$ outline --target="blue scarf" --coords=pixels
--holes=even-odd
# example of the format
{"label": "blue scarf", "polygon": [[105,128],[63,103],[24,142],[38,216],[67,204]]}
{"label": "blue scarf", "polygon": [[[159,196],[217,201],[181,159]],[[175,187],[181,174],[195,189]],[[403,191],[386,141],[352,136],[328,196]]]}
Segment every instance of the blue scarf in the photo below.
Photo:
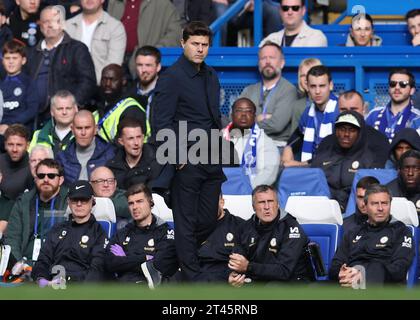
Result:
{"label": "blue scarf", "polygon": [[396,133],[398,133],[401,129],[405,128],[408,121],[412,113],[411,111],[412,107],[411,100],[407,107],[401,112],[395,117],[397,117],[393,123],[388,122],[389,119],[387,110],[391,111],[391,102],[388,103],[387,106],[380,111],[374,123],[374,128],[379,131],[386,135],[390,143],[391,143]]}
{"label": "blue scarf", "polygon": [[305,127],[303,143],[301,157],[301,162],[306,161],[312,159],[312,157],[317,145],[321,142],[322,139],[329,135],[333,133],[333,127],[338,113],[337,102],[336,100],[330,98],[324,110],[322,120],[320,125],[316,125],[316,113],[315,109],[316,107],[314,103],[311,104],[308,114],[308,119]]}

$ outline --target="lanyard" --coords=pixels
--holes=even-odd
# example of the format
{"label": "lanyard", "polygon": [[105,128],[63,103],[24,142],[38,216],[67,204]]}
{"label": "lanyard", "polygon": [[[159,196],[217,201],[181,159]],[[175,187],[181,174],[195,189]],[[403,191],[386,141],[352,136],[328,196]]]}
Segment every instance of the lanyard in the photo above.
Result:
{"label": "lanyard", "polygon": [[120,105],[120,104],[124,102],[125,98],[122,99],[110,110],[102,117],[98,123],[98,127],[101,127],[102,125],[106,120]]}
{"label": "lanyard", "polygon": [[139,84],[137,84],[137,94],[141,96],[145,96],[149,97],[147,99],[146,114],[146,118],[149,122],[150,120],[150,108],[152,100],[154,93],[154,89],[151,90],[144,94],[143,95],[139,86]]}
{"label": "lanyard", "polygon": [[[34,237],[37,238],[38,238],[38,224],[39,206],[39,198],[40,197],[36,196],[35,211],[35,218],[34,233]],[[56,198],[54,197],[51,202],[50,208],[51,214],[50,228],[51,227],[54,225],[55,216],[54,213],[54,206]]]}
{"label": "lanyard", "polygon": [[264,87],[263,83],[261,83],[260,96],[260,104],[262,105],[263,109],[262,114],[264,115],[266,114],[267,106],[272,94],[277,88],[280,81],[280,78],[276,83],[274,87],[271,89],[266,98],[264,102],[263,96],[264,98]]}

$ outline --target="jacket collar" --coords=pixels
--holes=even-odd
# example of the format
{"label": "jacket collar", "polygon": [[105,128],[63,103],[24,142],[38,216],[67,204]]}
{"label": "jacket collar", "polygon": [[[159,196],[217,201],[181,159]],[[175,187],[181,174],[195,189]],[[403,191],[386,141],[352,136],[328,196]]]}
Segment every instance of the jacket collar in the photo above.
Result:
{"label": "jacket collar", "polygon": [[[83,13],[81,13],[77,15],[71,20],[71,24],[78,26],[81,26],[83,19]],[[101,15],[98,20],[97,19],[98,24],[104,23],[105,24],[108,22],[109,18],[109,14],[105,11],[103,10]]]}
{"label": "jacket collar", "polygon": [[[58,46],[54,47],[55,49],[59,47],[72,41],[73,40],[66,31],[64,31],[64,35],[62,41],[60,42]],[[42,47],[41,45],[44,40],[44,38],[42,38],[38,43],[36,47],[36,50],[39,51],[43,51]]]}
{"label": "jacket collar", "polygon": [[204,61],[201,65],[201,66],[200,70],[197,70],[194,65],[194,64],[189,61],[185,56],[183,53],[179,59],[180,64],[184,67],[183,68],[189,77],[193,78],[201,72],[205,71],[207,67],[207,66]]}

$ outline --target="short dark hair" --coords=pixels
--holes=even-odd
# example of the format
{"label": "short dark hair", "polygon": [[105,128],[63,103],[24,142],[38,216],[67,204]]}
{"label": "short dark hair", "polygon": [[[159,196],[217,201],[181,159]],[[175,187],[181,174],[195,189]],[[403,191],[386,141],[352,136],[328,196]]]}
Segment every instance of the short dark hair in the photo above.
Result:
{"label": "short dark hair", "polygon": [[262,184],[263,185],[259,185],[253,189],[252,194],[252,202],[254,202],[255,195],[258,193],[263,193],[269,191],[273,191],[276,196],[277,200],[278,198],[277,194],[277,190],[274,186]]}
{"label": "short dark hair", "polygon": [[23,57],[26,57],[26,52],[25,47],[26,47],[24,43],[16,39],[11,39],[13,40],[8,41],[5,43],[4,43],[2,51],[4,57],[5,54],[12,54],[16,53]]}
{"label": "short dark hair", "polygon": [[358,13],[352,16],[352,22],[356,20],[363,19],[364,19],[370,22],[373,29],[374,27],[374,23],[373,19],[369,14],[365,13]]}
{"label": "short dark hair", "polygon": [[384,185],[378,184],[373,184],[369,186],[368,185],[364,198],[364,203],[367,204],[368,202],[368,197],[372,194],[382,193],[386,193],[389,195],[390,199],[391,202],[392,200],[392,195],[388,187]]}
{"label": "short dark hair", "polygon": [[129,187],[125,193],[126,198],[127,198],[133,195],[141,193],[144,193],[150,204],[154,203],[153,202],[153,198],[151,190],[144,184],[142,183],[138,184],[136,184]]}
{"label": "short dark hair", "polygon": [[200,21],[192,21],[185,26],[182,33],[182,38],[185,43],[188,40],[190,36],[208,36],[210,45],[211,45],[212,39],[213,34],[210,28],[204,22]]}
{"label": "short dark hair", "polygon": [[413,9],[409,11],[408,11],[405,17],[405,19],[406,21],[411,18],[413,18],[419,15],[420,15],[420,9]]}
{"label": "short dark hair", "polygon": [[278,49],[278,50],[281,54],[283,57],[284,55],[283,51],[281,47],[281,45],[280,47],[277,43],[270,41],[266,41],[259,49],[259,53],[264,47],[268,46],[272,46]]}
{"label": "short dark hair", "polygon": [[253,101],[248,98],[244,97],[241,97],[234,101],[234,102],[231,109],[232,109],[232,114],[238,103],[239,104],[241,102],[245,102],[253,108],[255,114],[256,110],[256,107]]}
{"label": "short dark hair", "polygon": [[356,189],[363,188],[361,189],[366,189],[371,185],[376,184],[380,184],[380,182],[376,177],[370,176],[366,176],[362,178],[361,178],[356,185]]}
{"label": "short dark hair", "polygon": [[350,99],[355,95],[357,95],[361,100],[364,105],[364,99],[362,95],[357,91],[353,89],[352,89],[341,93],[339,96],[340,99],[342,97],[347,100]]}
{"label": "short dark hair", "polygon": [[392,76],[395,74],[403,74],[408,76],[409,78],[409,83],[411,88],[415,87],[415,77],[408,69],[404,68],[393,68],[390,72],[389,74],[388,81],[390,81]]}
{"label": "short dark hair", "polygon": [[4,141],[8,141],[6,140],[11,136],[18,136],[23,138],[27,141],[30,141],[30,135],[28,130],[27,127],[22,124],[15,123],[17,124],[13,124],[9,125],[4,134]]}
{"label": "short dark hair", "polygon": [[155,59],[157,64],[159,64],[161,61],[161,53],[159,49],[153,46],[147,45],[145,46],[143,46],[137,49],[135,53],[135,58],[136,58],[141,55],[142,56],[153,56]]}
{"label": "short dark hair", "polygon": [[126,117],[118,123],[117,132],[117,137],[121,137],[122,136],[122,132],[124,128],[135,128],[140,127],[142,131],[143,135],[145,132],[141,122],[138,119]]}
{"label": "short dark hair", "polygon": [[308,80],[310,75],[315,77],[319,77],[325,75],[329,76],[328,77],[328,82],[331,82],[332,79],[330,70],[325,66],[323,65],[316,65],[318,66],[314,66],[308,71],[307,76],[307,80]]}
{"label": "short dark hair", "polygon": [[40,166],[45,166],[52,169],[57,169],[59,176],[63,176],[64,174],[64,170],[60,163],[56,160],[47,158],[42,160],[37,164],[35,172],[37,173]]}
{"label": "short dark hair", "polygon": [[[301,6],[305,6],[305,0],[301,0]],[[280,0],[280,5],[282,5],[282,1],[284,0]]]}
{"label": "short dark hair", "polygon": [[405,159],[410,158],[415,158],[419,160],[420,158],[420,151],[413,149],[412,149],[403,153],[398,161],[398,169],[402,169],[403,165]]}

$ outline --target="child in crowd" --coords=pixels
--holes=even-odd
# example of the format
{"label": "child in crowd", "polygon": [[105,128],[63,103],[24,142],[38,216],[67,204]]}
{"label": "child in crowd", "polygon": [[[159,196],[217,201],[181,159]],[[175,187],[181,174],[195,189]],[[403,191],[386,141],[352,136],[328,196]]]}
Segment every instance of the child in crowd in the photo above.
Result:
{"label": "child in crowd", "polygon": [[3,107],[3,117],[0,126],[0,134],[3,134],[9,125],[15,123],[19,123],[26,126],[32,131],[35,119],[38,112],[39,101],[35,84],[28,75],[22,72],[22,68],[26,61],[25,45],[17,40],[12,40],[5,43],[2,50],[3,56],[2,64],[7,75],[0,84],[0,89],[2,92],[4,102]]}

